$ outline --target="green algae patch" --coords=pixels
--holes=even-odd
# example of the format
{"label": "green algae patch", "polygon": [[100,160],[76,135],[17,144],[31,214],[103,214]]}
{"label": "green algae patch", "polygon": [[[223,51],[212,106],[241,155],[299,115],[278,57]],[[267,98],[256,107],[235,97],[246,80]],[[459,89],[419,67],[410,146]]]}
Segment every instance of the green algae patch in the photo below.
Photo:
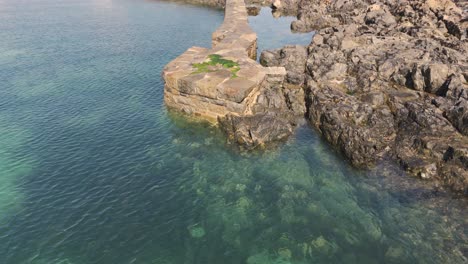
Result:
{"label": "green algae patch", "polygon": [[203,227],[202,227],[197,224],[188,227],[191,237],[196,238],[200,238],[204,237],[206,233]]}
{"label": "green algae patch", "polygon": [[233,78],[237,77],[237,73],[240,69],[240,67],[238,63],[231,60],[225,59],[220,55],[216,54],[210,54],[212,55],[208,55],[208,60],[204,62],[200,63],[195,63],[192,65],[196,70],[193,74],[212,72],[217,70],[217,68],[221,67],[227,69],[231,72],[231,77]]}

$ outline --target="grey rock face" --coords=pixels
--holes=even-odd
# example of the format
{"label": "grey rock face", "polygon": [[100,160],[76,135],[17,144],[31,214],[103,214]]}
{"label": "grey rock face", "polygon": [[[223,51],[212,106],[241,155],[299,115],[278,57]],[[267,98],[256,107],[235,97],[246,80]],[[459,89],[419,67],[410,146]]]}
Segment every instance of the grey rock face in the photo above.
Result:
{"label": "grey rock face", "polygon": [[284,84],[283,91],[288,109],[293,112],[295,116],[302,116],[306,113],[305,96],[304,90],[302,86],[292,85],[288,84]]}
{"label": "grey rock face", "polygon": [[260,58],[260,63],[264,66],[268,67],[277,66],[285,67],[287,73],[286,76],[282,91],[286,100],[287,108],[296,115],[301,116],[306,112],[304,97],[305,96],[303,88],[305,81],[305,72],[308,53],[306,47],[298,45],[290,45],[279,49],[262,51]]}
{"label": "grey rock face", "polygon": [[304,84],[304,75],[307,58],[307,51],[306,47],[298,45],[289,45],[280,49],[272,50],[267,50],[262,52],[260,58],[260,62],[263,66],[268,67],[277,66],[281,66],[285,68],[287,72],[286,81],[291,84],[300,85]]}
{"label": "grey rock face", "polygon": [[[305,73],[305,92],[308,117],[311,123],[330,143],[338,148],[356,166],[369,166],[385,156],[395,157],[408,172],[439,185],[445,185],[456,191],[468,193],[468,127],[468,84],[466,79],[468,66],[468,45],[465,39],[466,31],[466,14],[450,0],[406,1],[377,0],[365,1],[331,0],[327,1],[302,1],[297,24],[303,30],[317,30],[308,51]],[[264,59],[267,64],[284,65],[276,50],[265,54]]]}
{"label": "grey rock face", "polygon": [[227,134],[229,142],[235,143],[246,149],[254,149],[263,148],[270,144],[284,140],[292,134],[295,123],[294,112],[289,109],[287,98],[284,93],[284,75],[277,79],[274,76],[267,79],[260,91],[252,107],[252,114],[243,116],[228,114],[223,117],[218,118],[219,127]]}
{"label": "grey rock face", "polygon": [[309,114],[308,118],[327,140],[340,149],[350,160],[355,166],[370,166],[380,157],[386,153],[388,145],[392,142],[395,136],[395,129],[393,126],[393,117],[391,112],[387,106],[374,106],[361,103],[358,98],[349,95],[337,84],[332,82],[318,83],[311,80],[307,86],[307,98],[309,109]]}

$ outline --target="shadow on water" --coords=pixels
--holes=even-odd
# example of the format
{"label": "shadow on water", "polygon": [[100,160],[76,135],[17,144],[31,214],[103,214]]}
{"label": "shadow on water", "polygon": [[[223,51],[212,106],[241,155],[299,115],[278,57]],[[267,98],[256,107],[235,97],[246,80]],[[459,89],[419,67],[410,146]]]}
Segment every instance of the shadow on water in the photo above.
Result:
{"label": "shadow on water", "polygon": [[123,0],[97,2],[72,0],[65,3],[48,0],[32,3],[22,0],[0,4],[0,79],[6,89],[0,89],[0,263],[308,263],[464,263],[467,239],[463,228],[466,223],[466,202],[446,197],[432,197],[421,190],[421,195],[412,196],[417,183],[406,177],[396,177],[402,172],[389,166],[382,166],[370,171],[354,171],[307,126],[301,127],[294,136],[279,148],[261,153],[240,153],[225,145],[225,139],[215,127],[187,120],[166,110],[162,101],[163,88],[160,73],[164,65],[192,45],[209,46],[211,32],[222,22],[222,11],[167,3]]}

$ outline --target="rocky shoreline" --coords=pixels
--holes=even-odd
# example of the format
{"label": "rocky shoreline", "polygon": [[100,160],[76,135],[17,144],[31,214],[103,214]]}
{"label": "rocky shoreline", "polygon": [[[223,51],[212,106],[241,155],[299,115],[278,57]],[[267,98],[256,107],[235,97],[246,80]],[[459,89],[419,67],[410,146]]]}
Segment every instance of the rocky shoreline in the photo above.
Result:
{"label": "rocky shoreline", "polygon": [[468,19],[466,5],[463,10],[450,0],[430,1],[357,1],[332,0],[328,1],[300,1],[298,19],[291,25],[292,30],[301,31],[317,30],[312,42],[307,48],[306,63],[301,67],[287,65],[289,54],[296,60],[301,52],[291,52],[292,47],[263,52],[261,59],[265,66],[285,66],[288,73],[296,76],[303,71],[305,97],[307,109],[306,118],[331,144],[335,146],[356,166],[364,167],[371,166],[384,157],[394,157],[406,171],[423,179],[433,181],[436,185],[448,187],[456,192],[468,194],[468,53],[467,30]]}
{"label": "rocky shoreline", "polygon": [[[308,48],[296,45],[262,52],[260,59],[262,65],[270,67],[283,67],[287,70],[284,79],[264,88],[256,99],[250,115],[240,115],[218,116],[219,124],[231,140],[253,149],[285,138],[292,133],[298,117],[304,116],[328,141],[345,155],[353,165],[360,167],[371,167],[385,157],[396,159],[405,170],[440,187],[447,187],[458,193],[468,195],[468,57],[467,26],[468,20],[466,3],[447,0],[416,0],[398,1],[386,0],[358,1],[334,0],[277,0],[260,2],[286,13],[296,12],[299,18],[291,26],[292,30],[301,32],[316,31],[315,36]],[[223,6],[225,1],[209,1],[211,6]]]}

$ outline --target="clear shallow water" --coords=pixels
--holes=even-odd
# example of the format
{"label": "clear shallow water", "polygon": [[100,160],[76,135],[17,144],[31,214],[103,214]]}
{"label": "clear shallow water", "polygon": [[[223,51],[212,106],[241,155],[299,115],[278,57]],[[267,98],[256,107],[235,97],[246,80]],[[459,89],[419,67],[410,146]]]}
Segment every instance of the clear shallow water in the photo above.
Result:
{"label": "clear shallow water", "polygon": [[272,9],[268,7],[262,7],[259,14],[256,16],[249,16],[249,22],[251,27],[258,35],[258,47],[259,45],[258,56],[264,49],[275,49],[280,48],[286,45],[301,45],[308,46],[311,42],[314,33],[293,33],[290,29],[290,25],[292,21],[296,20],[296,17],[290,16],[286,16],[274,17],[272,14]]}
{"label": "clear shallow water", "polygon": [[[163,102],[163,85],[160,74],[165,64],[192,45],[209,46],[211,33],[222,22],[223,14],[217,10],[151,1],[127,0],[107,1],[73,0],[63,1],[45,0],[27,1],[0,1],[0,263],[281,263],[464,263],[467,249],[466,218],[466,201],[453,199],[442,193],[434,193],[385,164],[372,171],[361,172],[350,169],[310,128],[304,126],[281,148],[263,153],[240,153],[224,143],[224,139],[215,128],[192,122],[166,111]],[[289,41],[269,34],[259,32],[259,38],[285,44]]]}

